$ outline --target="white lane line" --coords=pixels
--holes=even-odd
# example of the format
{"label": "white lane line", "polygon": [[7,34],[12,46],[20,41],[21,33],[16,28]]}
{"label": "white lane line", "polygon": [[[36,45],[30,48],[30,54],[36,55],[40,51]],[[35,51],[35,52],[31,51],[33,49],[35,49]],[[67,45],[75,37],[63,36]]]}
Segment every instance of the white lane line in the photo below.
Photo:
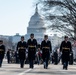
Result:
{"label": "white lane line", "polygon": [[29,69],[25,71],[17,75],[23,75],[28,72],[32,70],[33,69]]}
{"label": "white lane line", "polygon": [[24,71],[17,75],[23,75],[28,72],[35,69],[35,68],[39,66],[35,66],[34,69],[29,69]]}

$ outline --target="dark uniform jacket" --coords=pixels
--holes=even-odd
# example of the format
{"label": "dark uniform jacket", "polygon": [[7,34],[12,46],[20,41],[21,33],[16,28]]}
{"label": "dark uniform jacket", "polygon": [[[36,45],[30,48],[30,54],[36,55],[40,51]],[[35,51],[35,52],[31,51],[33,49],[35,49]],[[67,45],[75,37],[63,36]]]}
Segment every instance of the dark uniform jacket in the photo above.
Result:
{"label": "dark uniform jacket", "polygon": [[67,60],[68,61],[70,57],[69,58],[70,53],[72,50],[71,42],[67,41],[67,42],[64,41],[61,43],[60,50],[62,53],[62,60]]}
{"label": "dark uniform jacket", "polygon": [[4,58],[5,50],[5,46],[4,45],[0,45],[0,59],[3,59]]}
{"label": "dark uniform jacket", "polygon": [[17,48],[19,55],[19,59],[23,59],[24,60],[26,55],[25,51],[26,53],[26,49],[27,45],[25,41],[22,42],[21,40],[19,43],[18,41]]}
{"label": "dark uniform jacket", "polygon": [[36,50],[37,46],[37,42],[36,39],[31,40],[30,38],[27,42],[28,52],[28,56],[29,60],[32,59],[34,60],[35,58]]}
{"label": "dark uniform jacket", "polygon": [[42,57],[44,61],[46,57],[47,58],[49,59],[50,55],[51,50],[52,51],[51,43],[48,39],[47,41],[47,43],[44,39],[41,44],[42,56]]}

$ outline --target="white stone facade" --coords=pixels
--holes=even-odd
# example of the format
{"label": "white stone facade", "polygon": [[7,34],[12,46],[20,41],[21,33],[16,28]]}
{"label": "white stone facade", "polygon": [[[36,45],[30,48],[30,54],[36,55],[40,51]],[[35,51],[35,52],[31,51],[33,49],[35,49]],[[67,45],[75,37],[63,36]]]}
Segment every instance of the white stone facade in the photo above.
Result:
{"label": "white stone facade", "polygon": [[40,16],[38,12],[38,8],[36,6],[36,10],[35,13],[30,19],[29,24],[27,28],[27,34],[25,36],[25,40],[27,41],[29,37],[30,39],[30,34],[33,33],[39,44],[41,40],[42,42],[45,32],[46,34],[46,27],[44,26],[44,22],[42,17]]}

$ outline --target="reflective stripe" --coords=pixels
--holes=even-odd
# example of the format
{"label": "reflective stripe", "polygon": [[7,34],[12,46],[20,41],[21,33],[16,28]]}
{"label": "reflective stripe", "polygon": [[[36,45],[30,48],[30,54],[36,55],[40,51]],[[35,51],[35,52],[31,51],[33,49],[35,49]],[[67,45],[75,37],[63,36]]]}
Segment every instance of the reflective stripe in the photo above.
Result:
{"label": "reflective stripe", "polygon": [[5,51],[2,49],[0,49],[0,51]]}
{"label": "reflective stripe", "polygon": [[42,47],[42,49],[51,49],[48,47]]}
{"label": "reflective stripe", "polygon": [[70,48],[63,47],[62,49],[66,50],[70,50]]}
{"label": "reflective stripe", "polygon": [[30,45],[27,47],[34,48],[37,46]]}
{"label": "reflective stripe", "polygon": [[20,47],[17,49],[25,49],[25,47]]}

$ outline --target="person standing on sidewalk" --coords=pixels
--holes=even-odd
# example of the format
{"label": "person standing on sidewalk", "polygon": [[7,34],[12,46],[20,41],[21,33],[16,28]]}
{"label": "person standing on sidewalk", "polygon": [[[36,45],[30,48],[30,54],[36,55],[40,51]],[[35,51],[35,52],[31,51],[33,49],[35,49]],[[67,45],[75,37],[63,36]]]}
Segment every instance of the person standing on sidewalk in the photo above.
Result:
{"label": "person standing on sidewalk", "polygon": [[37,60],[38,66],[41,62],[42,56],[41,45],[39,43],[37,46],[37,50],[36,57],[37,55]]}
{"label": "person standing on sidewalk", "polygon": [[2,67],[2,64],[5,52],[5,45],[3,45],[3,40],[0,40],[0,67]]}
{"label": "person standing on sidewalk", "polygon": [[7,54],[7,61],[9,65],[10,62],[10,53],[11,49],[8,49],[6,56]]}

